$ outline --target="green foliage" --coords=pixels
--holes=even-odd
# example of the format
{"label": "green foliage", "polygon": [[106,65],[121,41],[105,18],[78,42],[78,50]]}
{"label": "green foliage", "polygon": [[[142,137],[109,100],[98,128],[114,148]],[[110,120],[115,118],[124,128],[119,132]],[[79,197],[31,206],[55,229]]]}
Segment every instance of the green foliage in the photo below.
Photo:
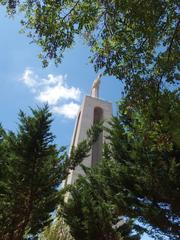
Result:
{"label": "green foliage", "polygon": [[[81,163],[81,162],[84,158],[88,156],[89,152],[91,149],[92,144],[96,141],[99,135],[102,130],[102,122],[99,123],[94,125],[88,130],[87,135],[87,139],[80,142],[76,148],[72,147],[70,157],[64,166],[64,171],[67,175],[69,173],[69,169],[72,169],[76,167],[77,163]],[[59,215],[49,226],[45,228],[42,234],[41,233],[39,239],[42,240],[57,240],[73,240],[72,236],[71,236],[69,228],[62,217],[61,213],[61,209],[58,209]],[[67,185],[63,190],[60,190],[65,193],[70,189],[71,189],[71,186]],[[64,201],[64,197],[63,199],[61,195],[61,198],[59,198],[59,203]]]}
{"label": "green foliage", "polygon": [[[31,110],[33,116],[29,116],[20,110],[19,117],[18,133],[10,132],[5,132],[1,126],[0,129],[0,188],[1,192],[0,215],[0,235],[2,240],[16,240],[25,239],[32,235],[35,236],[40,232],[52,221],[51,214],[55,209],[60,200],[58,188],[60,183],[67,177],[70,169],[74,169],[87,155],[102,128],[101,123],[94,126],[88,131],[88,138],[78,145],[76,149],[72,149],[70,158],[66,152],[66,148],[62,147],[59,150],[53,142],[55,137],[50,130],[52,121],[52,117],[46,105],[45,107]],[[62,220],[60,218],[58,222]]]}
{"label": "green foliage", "polygon": [[87,138],[78,144],[78,145],[75,149],[72,145],[72,147],[70,155],[70,160],[76,163],[78,159],[79,164],[82,160],[88,156],[89,152],[90,151],[93,144],[94,143],[95,143],[99,135],[102,131],[103,127],[103,122],[101,122],[93,125],[87,132]]}
{"label": "green foliage", "polygon": [[28,30],[28,35],[34,42],[42,47],[42,53],[39,55],[46,67],[49,59],[55,59],[56,64],[60,62],[63,56],[65,49],[72,47],[78,35],[84,38],[87,43],[91,48],[92,53],[91,60],[94,64],[96,70],[103,69],[107,74],[112,75],[126,82],[126,89],[130,89],[136,87],[136,92],[144,81],[155,81],[158,88],[163,80],[172,83],[179,79],[179,36],[178,36],[180,24],[179,15],[179,1],[175,0],[147,0],[143,1],[135,0],[120,0],[102,1],[96,0],[92,1],[88,0],[67,0],[59,1],[53,0],[41,1],[31,0],[33,1],[1,0],[0,3],[6,5],[10,15],[15,13],[18,8],[24,15],[22,22],[24,27],[24,31]]}
{"label": "green foliage", "polygon": [[174,235],[174,239],[179,233],[179,200],[180,194],[179,190],[180,182],[179,178],[180,168],[179,170],[180,162],[180,138],[180,116],[179,112],[180,102],[179,94],[176,92],[171,92],[166,90],[159,94],[158,102],[154,105],[154,96],[148,99],[146,105],[133,106],[128,98],[120,106],[120,113],[118,117],[114,118],[110,132],[110,151],[108,154],[118,161],[124,167],[124,183],[128,190],[136,200],[136,206],[132,201],[130,214],[140,217],[140,221],[148,224],[158,231],[158,229],[166,234]]}
{"label": "green foliage", "polygon": [[58,217],[52,222],[50,226],[46,227],[45,229],[38,239],[41,240],[73,240],[73,239],[69,231],[69,228],[64,221],[65,220],[61,217]]}
{"label": "green foliage", "polygon": [[[139,234],[133,234],[132,229],[136,229],[137,227],[133,221],[122,217],[122,212],[119,211],[117,204],[117,199],[121,197],[119,193],[115,194],[115,189],[117,189],[119,182],[119,174],[116,163],[110,160],[105,160],[101,162],[99,166],[90,170],[84,167],[86,177],[80,177],[77,181],[75,185],[70,188],[71,196],[68,202],[64,203],[63,212],[65,220],[69,224],[72,236],[76,239],[80,239],[89,240],[93,239],[98,240],[102,239],[103,240],[118,239],[116,240],[125,239],[139,239]],[[140,231],[140,226],[138,228]],[[120,222],[120,226],[118,225]]]}
{"label": "green foliage", "polygon": [[[179,112],[180,104],[179,93],[165,90],[159,93],[158,104],[154,105],[154,96],[152,95],[147,104],[135,106],[126,98],[120,103],[118,115],[110,122],[111,128],[106,130],[109,132],[109,143],[105,144],[103,160],[95,168],[91,169],[84,168],[87,177],[80,177],[76,184],[67,190],[71,192],[71,197],[67,203],[64,203],[63,212],[65,220],[69,224],[72,236],[76,239],[139,239],[141,235],[144,231],[150,235],[159,239],[163,236],[168,236],[172,239],[178,239],[179,231],[179,222],[180,174],[180,157],[180,143],[179,139],[180,133],[180,116]],[[120,218],[123,224],[118,225]]]}
{"label": "green foliage", "polygon": [[0,235],[2,240],[17,240],[24,239],[31,235],[37,235],[51,220],[51,214],[55,209],[59,201],[59,196],[58,187],[62,180],[66,178],[68,174],[68,169],[72,169],[77,165],[73,159],[69,159],[64,147],[60,149],[53,143],[55,136],[51,133],[50,128],[52,121],[52,117],[47,106],[35,110],[31,109],[33,116],[29,116],[20,110],[19,117],[18,133],[10,132],[6,133],[1,127],[0,132],[0,155],[1,159],[0,184],[1,191],[0,216]]}
{"label": "green foliage", "polygon": [[[7,157],[7,153],[8,153],[5,147],[4,141],[5,141],[6,134],[4,130],[0,124],[0,197],[1,201],[0,206],[0,211],[1,213],[3,209],[4,208],[2,207],[6,205],[6,201],[3,199],[3,195],[6,194],[7,184],[6,180],[7,178],[8,167],[6,163]],[[0,225],[2,221],[3,221],[2,216],[0,213]]]}

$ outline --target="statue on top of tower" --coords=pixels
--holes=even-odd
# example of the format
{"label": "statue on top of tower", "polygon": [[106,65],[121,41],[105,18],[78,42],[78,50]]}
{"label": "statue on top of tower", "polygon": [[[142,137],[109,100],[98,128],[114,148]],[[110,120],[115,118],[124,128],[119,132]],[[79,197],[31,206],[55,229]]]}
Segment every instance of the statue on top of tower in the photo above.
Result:
{"label": "statue on top of tower", "polygon": [[91,91],[91,96],[97,98],[99,98],[99,93],[100,79],[102,76],[102,74],[99,74],[97,78],[93,81],[93,83]]}

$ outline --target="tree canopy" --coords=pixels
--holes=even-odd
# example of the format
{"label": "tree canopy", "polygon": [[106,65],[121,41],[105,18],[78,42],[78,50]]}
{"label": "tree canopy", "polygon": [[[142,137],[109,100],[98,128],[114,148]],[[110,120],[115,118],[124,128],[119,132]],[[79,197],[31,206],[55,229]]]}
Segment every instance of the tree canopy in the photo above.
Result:
{"label": "tree canopy", "polygon": [[34,42],[42,47],[42,52],[40,56],[45,66],[48,64],[49,59],[55,59],[56,64],[60,62],[66,49],[72,47],[76,40],[76,36],[81,36],[90,47],[92,54],[91,59],[96,70],[102,69],[105,73],[114,76],[121,80],[124,80],[126,84],[126,89],[131,89],[132,86],[137,85],[136,91],[144,81],[155,81],[158,88],[163,80],[169,83],[173,83],[179,79],[179,29],[180,25],[179,12],[179,0],[144,0],[125,1],[113,0],[96,0],[92,1],[88,0],[61,0],[63,1],[51,0],[42,1],[32,0],[21,1],[13,0],[1,0],[0,3],[7,6],[8,14],[15,14],[19,9],[23,15],[22,23],[29,36]]}
{"label": "tree canopy", "polygon": [[178,239],[179,233],[179,217],[180,207],[179,203],[180,193],[180,168],[180,137],[180,117],[179,113],[180,101],[178,93],[165,90],[159,94],[158,111],[154,106],[154,97],[149,98],[149,105],[132,107],[129,103],[129,98],[125,99],[120,103],[118,115],[110,122],[112,128],[106,129],[109,133],[109,143],[105,144],[103,159],[98,166],[92,169],[84,168],[87,177],[80,177],[76,184],[70,188],[71,197],[67,203],[64,203],[64,216],[71,229],[72,236],[76,239],[130,239],[139,239],[142,233],[145,232],[157,239],[163,239],[163,236],[168,236],[172,239]]}
{"label": "tree canopy", "polygon": [[40,240],[74,240],[71,235],[70,232],[68,225],[67,225],[62,217],[63,216],[59,216],[54,219],[54,220],[50,225],[46,227],[42,234],[40,234],[39,239]]}
{"label": "tree canopy", "polygon": [[[52,121],[52,117],[46,105],[44,108],[32,109],[32,115],[27,116],[24,112],[20,111],[19,116],[19,123],[17,133],[11,132],[5,132],[1,126],[0,131],[0,188],[1,192],[0,213],[0,239],[7,240],[25,239],[27,237],[31,235],[36,236],[44,227],[50,223],[51,219],[51,215],[59,202],[59,193],[58,189],[59,185],[67,176],[69,172],[69,169],[73,169],[87,154],[89,147],[89,143],[86,141],[82,142],[77,148],[72,150],[72,156],[69,158],[64,147],[59,149],[54,142],[55,137],[52,133],[50,129]],[[94,136],[91,138],[93,130],[89,134],[89,141],[93,141]]]}

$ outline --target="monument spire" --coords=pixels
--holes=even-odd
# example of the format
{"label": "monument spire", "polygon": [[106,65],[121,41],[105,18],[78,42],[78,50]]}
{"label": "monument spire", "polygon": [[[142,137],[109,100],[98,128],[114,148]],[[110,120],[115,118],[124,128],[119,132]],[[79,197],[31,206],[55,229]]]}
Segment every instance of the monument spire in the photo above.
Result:
{"label": "monument spire", "polygon": [[[112,116],[112,104],[104,100],[99,99],[99,95],[100,79],[102,75],[100,74],[93,82],[90,96],[85,96],[79,111],[76,122],[72,139],[71,147],[77,147],[79,143],[87,139],[87,132],[93,125],[102,121],[104,122],[104,126],[108,127],[108,122]],[[103,131],[99,136],[95,143],[93,145],[90,151],[88,156],[83,160],[82,164],[87,167],[93,167],[101,159],[103,142],[105,141],[107,132]],[[65,184],[73,184],[77,179],[81,175],[85,175],[84,171],[79,164],[74,170],[70,170],[70,173],[67,178]],[[68,195],[67,198],[68,200]]]}
{"label": "monument spire", "polygon": [[102,75],[103,74],[99,74],[97,78],[93,81],[93,83],[91,91],[91,97],[98,98],[99,98],[99,93],[100,79]]}

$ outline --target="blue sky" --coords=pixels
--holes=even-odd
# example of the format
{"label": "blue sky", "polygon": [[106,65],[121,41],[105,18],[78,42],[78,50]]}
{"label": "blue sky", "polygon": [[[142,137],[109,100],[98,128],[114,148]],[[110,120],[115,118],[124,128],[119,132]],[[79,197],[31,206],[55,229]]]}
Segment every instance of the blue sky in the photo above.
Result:
{"label": "blue sky", "polygon": [[[20,109],[24,111],[28,111],[28,107],[40,106],[46,102],[48,102],[53,113],[54,122],[52,129],[57,138],[56,141],[58,145],[69,145],[74,125],[75,118],[78,107],[80,105],[84,95],[89,94],[93,80],[96,78],[97,74],[95,73],[92,65],[88,63],[89,49],[83,44],[82,40],[77,40],[77,44],[73,48],[66,51],[64,57],[63,62],[57,68],[52,61],[47,68],[43,68],[41,63],[37,56],[40,52],[40,50],[35,44],[28,44],[31,40],[24,35],[19,33],[20,27],[18,18],[12,19],[7,18],[3,9],[0,9],[0,16],[1,18],[0,25],[1,38],[0,51],[0,121],[6,130],[17,130],[17,115]],[[114,113],[116,112],[116,102],[120,99],[122,90],[122,84],[117,80],[111,77],[103,77],[100,90],[100,97],[113,103]]]}
{"label": "blue sky", "polygon": [[[36,107],[37,105],[41,106],[43,103],[48,102],[53,113],[54,122],[53,123],[52,130],[56,137],[56,143],[60,146],[64,145],[68,146],[70,143],[75,121],[75,118],[78,107],[81,103],[84,95],[89,94],[93,80],[96,78],[97,74],[95,73],[92,65],[88,63],[89,49],[85,46],[81,40],[77,40],[77,43],[74,48],[66,51],[62,64],[57,67],[56,68],[52,62],[45,70],[37,56],[40,52],[39,48],[33,44],[29,44],[30,40],[24,34],[19,34],[20,26],[18,18],[12,19],[7,18],[3,9],[0,9],[0,30],[1,34],[0,53],[0,121],[5,129],[16,131],[17,127],[18,119],[17,115],[20,109],[28,113],[28,107]],[[121,97],[122,85],[119,81],[112,77],[103,77],[101,82],[100,97],[113,103],[113,112],[116,113],[116,103]],[[150,239],[151,238],[143,237],[144,240]]]}

